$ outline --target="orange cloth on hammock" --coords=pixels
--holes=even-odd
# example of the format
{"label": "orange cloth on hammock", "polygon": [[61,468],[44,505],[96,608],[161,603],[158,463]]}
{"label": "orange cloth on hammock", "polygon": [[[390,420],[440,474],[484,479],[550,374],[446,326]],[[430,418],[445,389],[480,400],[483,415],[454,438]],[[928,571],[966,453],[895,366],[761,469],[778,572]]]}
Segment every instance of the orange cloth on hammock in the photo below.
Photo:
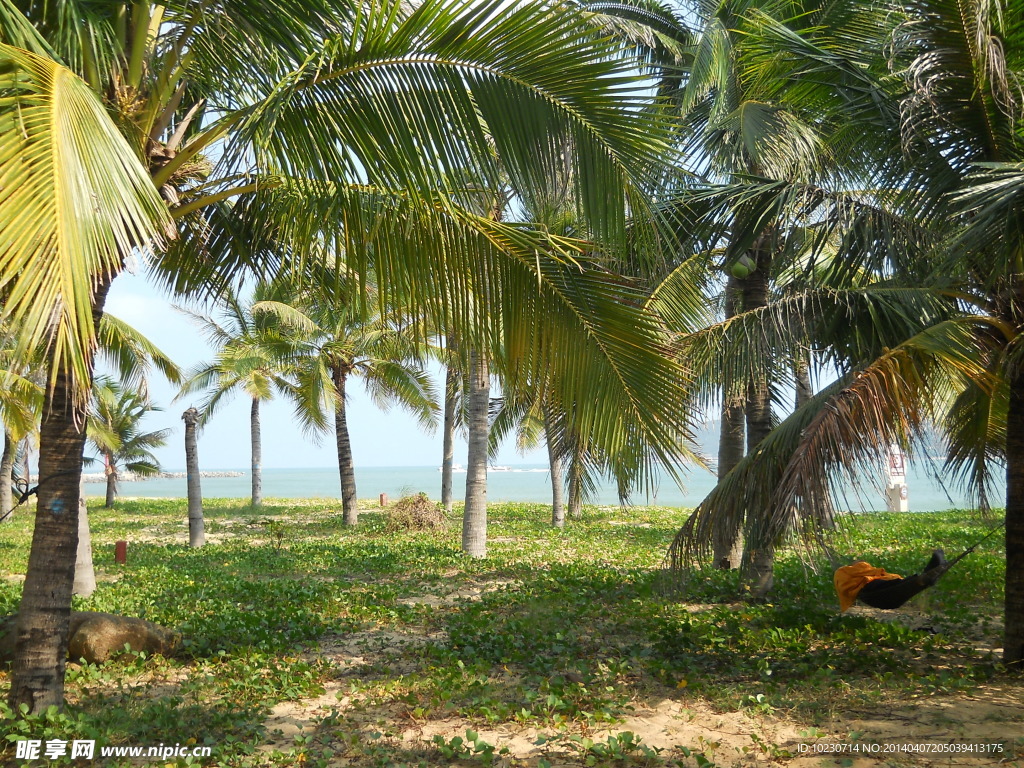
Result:
{"label": "orange cloth on hammock", "polygon": [[837,569],[834,574],[834,584],[840,602],[841,612],[845,612],[856,600],[859,593],[864,586],[875,580],[892,580],[903,578],[897,574],[887,573],[883,568],[876,568],[863,561],[847,566]]}

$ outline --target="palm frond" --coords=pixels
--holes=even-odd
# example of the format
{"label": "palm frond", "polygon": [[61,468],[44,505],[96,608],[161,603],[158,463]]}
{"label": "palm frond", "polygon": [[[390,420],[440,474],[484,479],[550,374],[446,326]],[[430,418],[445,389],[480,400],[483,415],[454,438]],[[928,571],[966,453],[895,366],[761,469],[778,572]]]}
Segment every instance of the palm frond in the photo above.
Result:
{"label": "palm frond", "polygon": [[147,338],[131,325],[108,313],[104,313],[99,325],[98,340],[100,354],[116,365],[121,382],[128,388],[137,388],[144,393],[146,388],[146,380],[150,368],[156,368],[171,384],[180,384],[182,380],[182,373],[179,367],[161,350]]}
{"label": "palm frond", "polygon": [[467,167],[484,188],[496,189],[506,174],[519,189],[543,187],[562,148],[568,147],[581,175],[574,186],[572,203],[596,234],[624,235],[627,209],[642,210],[648,205],[638,190],[657,179],[667,126],[658,116],[643,111],[638,79],[578,14],[555,10],[544,3],[513,6],[496,3],[425,1],[406,14],[399,13],[397,0],[367,5],[345,38],[327,42],[322,55],[311,56],[247,118],[240,136],[256,145],[267,167],[318,173],[320,178],[360,180],[421,196],[439,188],[458,198],[460,189],[447,187],[446,174]]}
{"label": "palm frond", "polygon": [[[890,444],[908,446],[936,416],[931,407],[937,391],[973,384],[991,392],[996,383],[985,367],[977,330],[987,322],[982,318],[941,320],[876,358],[872,363],[832,384],[787,418],[727,475],[701,503],[675,539],[668,557],[674,569],[706,554],[715,530],[743,523],[752,547],[776,545],[792,534],[805,534],[805,545],[822,544],[822,536],[834,527],[831,515],[836,506],[827,502],[858,482],[857,466],[868,470],[881,465]],[[753,509],[762,511],[757,515],[748,514]]]}
{"label": "palm frond", "polygon": [[155,245],[168,223],[166,209],[139,160],[109,118],[100,102],[85,83],[56,62],[0,43],[0,164],[0,286],[5,291],[4,314],[21,328],[16,351],[23,357],[36,346],[47,346],[54,362],[51,371],[67,370],[81,396],[90,379],[88,363],[96,340],[91,297],[96,284],[84,276],[115,275],[132,250]]}

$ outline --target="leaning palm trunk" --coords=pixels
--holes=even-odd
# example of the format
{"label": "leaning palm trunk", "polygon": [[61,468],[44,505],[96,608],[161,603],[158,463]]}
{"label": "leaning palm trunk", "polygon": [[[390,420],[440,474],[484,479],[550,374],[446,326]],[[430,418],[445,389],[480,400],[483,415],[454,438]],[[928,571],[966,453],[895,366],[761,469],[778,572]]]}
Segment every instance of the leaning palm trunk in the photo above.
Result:
{"label": "leaning palm trunk", "polygon": [[358,521],[357,491],[354,468],[354,461],[347,421],[345,394],[347,375],[340,365],[332,369],[336,399],[335,422],[336,442],[343,509],[343,524],[348,525],[356,525]]}
{"label": "leaning palm trunk", "polygon": [[456,410],[458,403],[458,377],[457,370],[454,365],[449,364],[446,373],[444,409],[443,420],[443,450],[441,496],[441,502],[446,512],[451,513],[453,504],[453,491],[454,439],[455,432]]}
{"label": "leaning palm trunk", "polygon": [[[745,435],[745,400],[742,393],[730,388],[727,383],[723,390],[718,455],[717,477],[720,481],[743,459]],[[715,568],[728,570],[740,567],[743,553],[742,519],[730,518],[715,528],[713,535],[713,563]],[[739,281],[734,277],[730,277],[726,286],[725,311],[726,318],[736,316],[739,297]]]}
{"label": "leaning palm trunk", "polygon": [[1006,462],[1006,504],[1005,545],[1006,549],[1005,594],[1004,663],[1020,668],[1024,666],[1024,371],[1018,369],[1009,376],[1009,405],[1007,419]]}
{"label": "leaning palm trunk", "polygon": [[[763,349],[761,371],[752,376],[748,383],[745,403],[747,439],[747,454],[753,454],[757,447],[771,432],[771,396],[766,372],[771,366],[768,360],[769,350]],[[747,583],[751,593],[757,597],[763,596],[773,587],[774,543],[763,536],[753,533],[760,530],[759,519],[753,518],[747,522]],[[741,284],[744,311],[748,312],[768,306],[768,279],[770,255],[763,243],[754,253],[757,268]],[[770,510],[754,510],[747,514],[762,515],[770,514]]]}
{"label": "leaning palm trunk", "polygon": [[488,360],[482,352],[474,350],[470,356],[468,412],[468,449],[465,508],[464,513],[462,547],[464,552],[471,557],[481,558],[486,556],[487,533],[487,505],[486,498],[490,392]]}
{"label": "leaning palm trunk", "polygon": [[795,395],[795,408],[798,409],[810,401],[814,394],[811,382],[809,364],[805,354],[798,354],[794,361]]}
{"label": "leaning palm trunk", "polygon": [[199,411],[194,408],[190,408],[184,412],[182,417],[185,423],[185,445],[188,507],[189,543],[191,547],[201,547],[205,545],[205,530],[201,486],[201,480],[198,457],[196,429],[199,418]]}
{"label": "leaning palm trunk", "polygon": [[549,460],[552,491],[552,525],[557,528],[564,528],[566,511],[563,494],[564,484],[564,471],[562,458],[558,451],[549,426],[549,418],[545,411],[545,431]]}
{"label": "leaning palm trunk", "polygon": [[251,449],[251,506],[255,508],[262,505],[261,444],[260,402],[258,398],[254,397],[251,404],[250,415]]}
{"label": "leaning palm trunk", "polygon": [[78,508],[79,512],[78,542],[74,575],[73,594],[83,597],[89,597],[96,589],[96,582],[86,500],[81,488]]}
{"label": "leaning palm trunk", "polygon": [[0,522],[11,522],[13,518],[13,495],[12,491],[14,466],[16,451],[16,442],[8,431],[4,430],[4,443],[2,455],[0,459]]}
{"label": "leaning palm trunk", "polygon": [[52,387],[48,389],[40,430],[38,499],[33,539],[16,627],[15,650],[9,701],[15,711],[24,704],[30,713],[41,713],[51,706],[63,707],[64,675],[79,529],[79,507],[82,460],[86,437],[85,430],[86,409],[84,397],[76,401],[71,382],[62,369],[58,370]]}

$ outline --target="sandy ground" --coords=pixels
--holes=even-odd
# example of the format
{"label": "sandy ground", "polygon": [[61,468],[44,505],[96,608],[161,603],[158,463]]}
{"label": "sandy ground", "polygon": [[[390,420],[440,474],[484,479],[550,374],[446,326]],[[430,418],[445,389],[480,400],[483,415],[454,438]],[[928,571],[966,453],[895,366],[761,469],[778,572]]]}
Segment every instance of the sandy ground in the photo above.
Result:
{"label": "sandy ground", "polygon": [[[610,735],[631,731],[664,759],[678,760],[657,765],[701,766],[678,747],[684,746],[720,767],[785,766],[792,768],[843,768],[993,766],[1024,768],[1024,678],[981,686],[972,695],[933,696],[883,711],[873,711],[852,699],[842,715],[815,727],[788,719],[778,712],[718,711],[699,698],[680,691],[678,696],[640,705],[620,723],[588,732],[589,738],[601,743]],[[400,705],[360,708],[357,694],[349,694],[351,677],[359,675],[359,668],[387,661],[394,676],[403,674],[401,654],[408,647],[446,640],[443,633],[425,634],[378,629],[325,639],[308,657],[330,659],[340,672],[320,697],[277,705],[265,723],[272,738],[264,749],[286,751],[294,746],[296,735],[315,733],[322,719],[333,711],[370,736],[384,719],[394,724],[385,738],[397,748],[413,750],[427,746],[437,734],[448,740],[473,728],[487,742],[508,752],[494,761],[497,766],[536,766],[544,759],[554,768],[582,765],[578,751],[564,739],[538,745],[538,738],[552,730],[509,724],[488,728],[460,718],[414,720]],[[474,598],[509,582],[466,585],[448,594],[407,598],[406,603],[439,606]],[[913,625],[927,618],[910,612],[895,619]],[[332,766],[360,765],[340,756]],[[599,762],[593,765],[623,765],[614,761]],[[974,745],[971,752],[958,745]],[[450,765],[472,765],[468,760]]]}

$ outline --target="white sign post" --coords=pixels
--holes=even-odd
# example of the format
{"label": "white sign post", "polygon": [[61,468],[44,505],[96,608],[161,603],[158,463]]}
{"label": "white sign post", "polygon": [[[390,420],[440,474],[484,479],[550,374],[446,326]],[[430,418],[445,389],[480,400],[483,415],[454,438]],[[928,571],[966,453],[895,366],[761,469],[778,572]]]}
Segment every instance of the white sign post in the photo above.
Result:
{"label": "white sign post", "polygon": [[887,511],[894,512],[908,512],[908,492],[906,482],[906,457],[898,445],[893,444],[889,447],[886,470],[886,495]]}

